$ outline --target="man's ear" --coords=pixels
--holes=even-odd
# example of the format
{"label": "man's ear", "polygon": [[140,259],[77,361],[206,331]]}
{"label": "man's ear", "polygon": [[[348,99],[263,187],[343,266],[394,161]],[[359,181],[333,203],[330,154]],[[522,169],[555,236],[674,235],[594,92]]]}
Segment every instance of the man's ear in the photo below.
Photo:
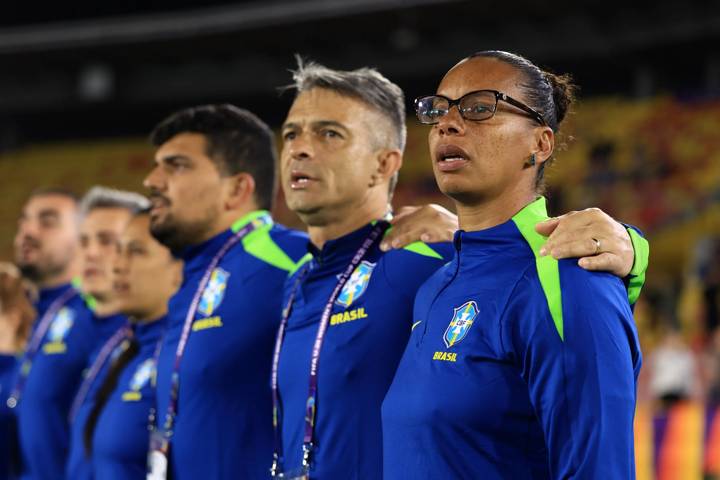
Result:
{"label": "man's ear", "polygon": [[382,149],[378,151],[376,158],[377,162],[376,170],[374,173],[374,177],[381,178],[387,183],[401,168],[403,159],[402,152],[397,149]]}
{"label": "man's ear", "polygon": [[227,180],[225,188],[226,192],[225,197],[225,206],[227,210],[237,210],[249,204],[255,205],[254,192],[255,194],[255,179],[248,173],[242,172],[225,179]]}

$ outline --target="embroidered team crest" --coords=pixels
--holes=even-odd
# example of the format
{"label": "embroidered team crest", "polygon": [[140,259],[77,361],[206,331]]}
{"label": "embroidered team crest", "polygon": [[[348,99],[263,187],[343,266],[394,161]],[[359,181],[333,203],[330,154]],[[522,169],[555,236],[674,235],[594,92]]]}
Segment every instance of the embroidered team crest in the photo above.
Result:
{"label": "embroidered team crest", "polygon": [[140,391],[151,379],[154,375],[155,371],[154,359],[150,358],[140,364],[136,370],[130,382],[129,388],[133,391]]}
{"label": "embroidered team crest", "polygon": [[209,281],[202,295],[198,309],[199,313],[206,317],[210,316],[220,305],[224,297],[228,279],[230,275],[228,272],[220,268],[216,268],[212,273]]}
{"label": "embroidered team crest", "polygon": [[356,300],[363,295],[367,288],[371,276],[376,264],[364,261],[359,265],[358,265],[344,286],[337,299],[336,304],[347,308]]}
{"label": "embroidered team crest", "polygon": [[58,343],[62,342],[70,330],[74,322],[74,312],[66,307],[59,310],[54,319],[48,333],[48,341],[54,343]]}
{"label": "embroidered team crest", "polygon": [[453,316],[447,328],[443,337],[445,345],[449,348],[464,339],[478,314],[479,310],[475,301],[468,301],[459,307],[455,308]]}

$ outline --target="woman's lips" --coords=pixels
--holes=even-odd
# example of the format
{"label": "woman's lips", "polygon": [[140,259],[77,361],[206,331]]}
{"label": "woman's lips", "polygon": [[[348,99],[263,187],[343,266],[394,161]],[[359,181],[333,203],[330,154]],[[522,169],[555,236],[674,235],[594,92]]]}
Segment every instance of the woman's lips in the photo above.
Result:
{"label": "woman's lips", "polygon": [[113,286],[114,289],[116,293],[120,293],[120,294],[129,292],[130,288],[130,284],[125,282],[115,282]]}
{"label": "woman's lips", "polygon": [[435,161],[440,171],[445,172],[451,172],[459,170],[469,163],[469,155],[459,146],[451,144],[442,144],[437,147],[435,151]]}
{"label": "woman's lips", "polygon": [[439,171],[445,172],[451,172],[459,170],[463,168],[469,161],[461,157],[448,157],[441,160],[437,163]]}

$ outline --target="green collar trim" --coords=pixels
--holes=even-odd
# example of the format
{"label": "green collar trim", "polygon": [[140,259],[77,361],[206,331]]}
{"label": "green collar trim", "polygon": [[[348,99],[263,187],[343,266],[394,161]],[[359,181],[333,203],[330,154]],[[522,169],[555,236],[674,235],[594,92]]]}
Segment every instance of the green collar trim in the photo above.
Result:
{"label": "green collar trim", "polygon": [[74,276],[71,281],[72,286],[80,292],[81,297],[84,301],[89,309],[95,312],[97,305],[97,300],[93,296],[88,293],[84,292],[82,288],[82,280],[80,276]]}
{"label": "green collar trim", "polygon": [[[252,221],[258,218],[266,215],[266,216],[270,217],[270,212],[266,210],[255,210],[245,215],[239,219],[234,222],[231,228],[234,234],[236,233],[246,225]],[[268,225],[272,225],[272,221],[271,217]]]}

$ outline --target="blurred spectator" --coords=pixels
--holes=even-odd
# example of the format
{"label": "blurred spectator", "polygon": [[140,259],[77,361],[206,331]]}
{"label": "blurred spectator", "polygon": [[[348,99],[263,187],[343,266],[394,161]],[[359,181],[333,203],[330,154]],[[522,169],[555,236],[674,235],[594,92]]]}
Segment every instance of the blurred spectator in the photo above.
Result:
{"label": "blurred spectator", "polygon": [[585,180],[586,184],[593,188],[599,188],[605,186],[611,186],[616,182],[618,173],[614,167],[613,157],[615,153],[616,148],[613,142],[601,142],[592,146],[589,154],[588,163],[588,174]]}
{"label": "blurred spectator", "polygon": [[15,462],[19,454],[17,447],[16,424],[14,415],[6,404],[7,398],[15,381],[15,375],[18,364],[18,356],[23,349],[27,340],[31,324],[35,314],[27,295],[26,286],[21,277],[19,270],[13,264],[1,263],[0,268],[0,479],[12,479]]}
{"label": "blurred spectator", "polygon": [[650,389],[653,397],[659,401],[661,407],[668,408],[680,401],[699,396],[699,386],[697,362],[693,353],[684,341],[679,331],[674,327],[669,327],[654,352],[650,355],[648,364],[650,371]]}
{"label": "blurred spectator", "polygon": [[720,328],[716,328],[712,335],[708,348],[703,357],[703,364],[705,375],[705,379],[707,387],[707,396],[706,400],[709,405],[720,405]]}
{"label": "blurred spectator", "polygon": [[19,270],[14,265],[7,263],[0,263],[0,354],[15,357],[21,352],[25,345],[35,313],[28,297],[28,291],[30,287],[21,277]]}
{"label": "blurred spectator", "polygon": [[703,294],[705,317],[705,323],[707,331],[711,332],[716,330],[720,321],[720,245],[720,241],[714,240],[710,248],[710,254],[707,262],[701,270],[700,274],[703,286]]}

